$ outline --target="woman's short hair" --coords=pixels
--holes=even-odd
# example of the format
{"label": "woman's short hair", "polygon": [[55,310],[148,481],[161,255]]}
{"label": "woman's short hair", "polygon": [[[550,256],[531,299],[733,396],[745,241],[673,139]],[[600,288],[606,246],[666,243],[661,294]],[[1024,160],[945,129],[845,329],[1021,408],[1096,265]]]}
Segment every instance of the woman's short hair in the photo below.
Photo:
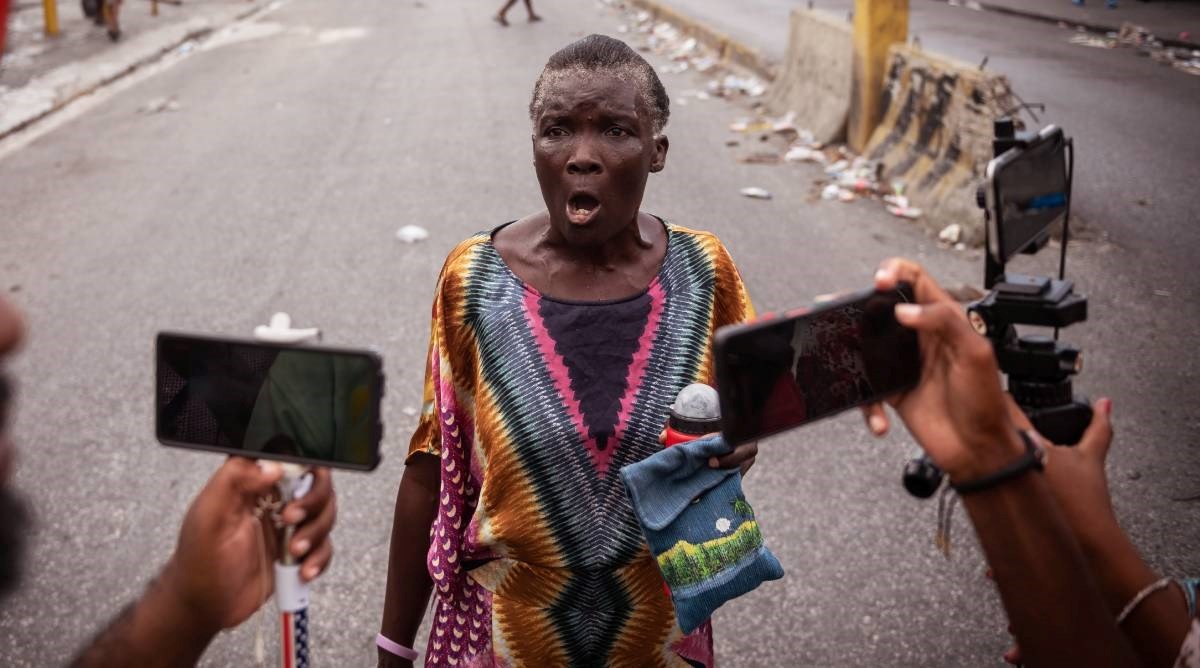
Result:
{"label": "woman's short hair", "polygon": [[660,134],[669,119],[669,97],[654,69],[644,58],[622,41],[602,35],[592,34],[568,45],[551,56],[535,83],[529,109],[531,121],[535,121],[544,107],[549,89],[569,75],[607,73],[634,84],[641,102],[649,112],[654,135]]}

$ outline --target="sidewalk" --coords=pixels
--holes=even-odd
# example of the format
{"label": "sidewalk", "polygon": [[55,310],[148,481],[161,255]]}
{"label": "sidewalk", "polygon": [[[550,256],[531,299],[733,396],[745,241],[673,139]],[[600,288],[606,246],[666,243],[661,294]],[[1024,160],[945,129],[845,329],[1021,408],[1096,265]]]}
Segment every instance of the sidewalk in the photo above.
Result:
{"label": "sidewalk", "polygon": [[5,137],[97,88],[157,59],[167,52],[264,7],[268,0],[186,0],[177,6],[160,0],[158,16],[152,16],[150,0],[123,0],[120,17],[123,37],[117,42],[111,42],[104,28],[83,17],[80,0],[57,0],[60,33],[54,37],[45,37],[41,0],[16,0],[11,9],[4,55],[0,59],[0,138]]}
{"label": "sidewalk", "polygon": [[[1102,32],[1117,31],[1125,21],[1144,27],[1165,43],[1176,42],[1178,46],[1194,46],[1200,49],[1200,3],[1188,0],[1152,0],[1148,3],[1137,0],[1121,0],[1116,9],[1106,9],[1104,0],[1085,0],[1085,6],[1076,6],[1069,0],[979,0],[979,5],[988,10],[1056,22],[1060,21]],[[970,4],[965,0],[937,0],[954,4]]]}

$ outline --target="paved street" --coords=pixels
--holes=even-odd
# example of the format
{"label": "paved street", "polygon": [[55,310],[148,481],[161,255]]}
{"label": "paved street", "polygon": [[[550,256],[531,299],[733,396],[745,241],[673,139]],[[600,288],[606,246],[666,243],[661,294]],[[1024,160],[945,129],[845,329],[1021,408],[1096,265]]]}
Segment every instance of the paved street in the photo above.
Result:
{"label": "paved street", "polygon": [[[280,309],[324,330],[326,343],[378,347],[387,363],[385,462],[372,474],[337,473],[339,516],[332,569],[314,586],[311,619],[315,666],[373,666],[395,492],[420,393],[433,284],[446,253],[463,237],[541,208],[541,198],[531,166],[527,104],[533,81],[549,54],[590,31],[614,34],[622,19],[589,0],[538,3],[545,22],[529,25],[516,7],[505,30],[489,19],[494,6],[456,1],[285,0],[250,24],[90,100],[86,112],[0,144],[0,287],[29,314],[32,339],[11,370],[21,383],[14,437],[22,453],[16,482],[37,509],[38,531],[24,588],[0,607],[0,665],[56,666],[138,593],[169,553],[185,507],[220,458],[164,448],[153,438],[153,336],[164,329],[246,335]],[[1200,135],[1194,128],[1200,79],[1157,67],[1131,54],[1072,47],[1055,27],[991,15],[970,30],[996,41],[1003,21],[1014,42],[991,52],[990,69],[1009,72],[1023,98],[1050,103],[1048,120],[1061,122],[1079,142],[1078,203],[1093,238],[1072,250],[1071,273],[1091,299],[1091,320],[1064,332],[1089,358],[1079,389],[1114,397],[1117,438],[1109,467],[1118,514],[1153,566],[1169,574],[1200,574],[1200,504],[1176,500],[1200,494],[1200,410],[1189,400],[1200,377],[1197,290],[1192,257],[1200,248],[1195,177]],[[955,520],[953,557],[945,560],[933,547],[936,508],[904,494],[899,471],[914,446],[903,434],[872,440],[852,414],[765,442],[745,488],[787,576],[722,608],[715,617],[718,656],[723,667],[994,665],[1008,644],[1003,615],[963,514]],[[939,248],[923,231],[869,204],[811,201],[812,166],[738,164],[725,145],[728,123],[746,111],[725,101],[694,101],[672,107],[668,168],[650,181],[644,208],[682,225],[715,231],[732,251],[760,311],[797,306],[817,294],[867,285],[879,259],[896,253],[918,258],[947,284],[980,283],[982,256]],[[204,665],[252,666],[255,620],[213,642]],[[924,44],[977,62],[966,30],[923,31]],[[393,235],[405,223],[425,226],[432,236],[421,244],[401,245]],[[669,93],[703,87],[689,72],[663,76]],[[148,100],[177,99],[179,111],[138,113]],[[753,184],[775,193],[771,201],[746,200],[737,190]],[[1022,264],[1049,273],[1056,260],[1049,251]],[[273,648],[275,618],[269,606],[264,631]]]}

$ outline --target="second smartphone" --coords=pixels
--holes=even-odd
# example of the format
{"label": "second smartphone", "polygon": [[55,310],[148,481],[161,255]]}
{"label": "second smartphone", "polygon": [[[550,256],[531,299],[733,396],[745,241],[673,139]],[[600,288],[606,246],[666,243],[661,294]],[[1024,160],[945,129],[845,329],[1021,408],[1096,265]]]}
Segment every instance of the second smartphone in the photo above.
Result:
{"label": "second smartphone", "polygon": [[914,386],[920,377],[921,361],[916,332],[900,325],[893,314],[896,304],[913,301],[911,286],[902,282],[895,290],[884,292],[865,290],[817,306],[805,313],[722,328],[716,332],[714,352],[724,438],[733,445],[763,438],[863,404],[874,402]]}
{"label": "second smartphone", "polygon": [[284,346],[240,339],[163,332],[158,335],[156,350],[156,433],[159,441],[170,446],[216,451],[255,458],[270,459],[359,470],[373,470],[380,462],[379,445],[383,430],[379,412],[384,386],[381,358],[373,351],[313,346]]}

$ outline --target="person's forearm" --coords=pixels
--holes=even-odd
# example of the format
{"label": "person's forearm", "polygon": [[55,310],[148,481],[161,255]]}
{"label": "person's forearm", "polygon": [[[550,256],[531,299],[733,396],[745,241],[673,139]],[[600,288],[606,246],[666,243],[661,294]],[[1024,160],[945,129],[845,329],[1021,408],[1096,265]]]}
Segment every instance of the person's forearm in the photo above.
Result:
{"label": "person's forearm", "polygon": [[1138,664],[1120,634],[1081,553],[1041,474],[1031,472],[991,489],[963,496],[963,503],[969,513],[1000,592],[1003,603],[1027,666],[1132,666]]}
{"label": "person's forearm", "polygon": [[219,630],[190,617],[171,582],[170,565],[164,573],[151,583],[142,598],[126,608],[84,648],[71,664],[72,668],[113,668],[170,667],[195,665],[212,639]]}
{"label": "person's forearm", "polygon": [[[1129,615],[1121,625],[1121,629],[1144,665],[1153,668],[1159,666],[1169,667],[1173,665],[1189,626],[1186,604],[1182,591],[1173,583],[1165,588],[1149,595]],[[1082,539],[1083,551],[1091,570],[1095,575],[1110,612],[1115,617],[1143,589],[1160,578],[1141,558],[1132,542],[1114,521],[1111,525]]]}
{"label": "person's forearm", "polygon": [[[412,646],[432,590],[432,582],[426,566],[430,528],[437,513],[440,477],[439,461],[436,457],[418,455],[406,467],[397,496],[392,530],[386,591],[381,633],[393,641],[407,647]],[[381,649],[377,651],[380,666],[405,665],[393,655]]]}

